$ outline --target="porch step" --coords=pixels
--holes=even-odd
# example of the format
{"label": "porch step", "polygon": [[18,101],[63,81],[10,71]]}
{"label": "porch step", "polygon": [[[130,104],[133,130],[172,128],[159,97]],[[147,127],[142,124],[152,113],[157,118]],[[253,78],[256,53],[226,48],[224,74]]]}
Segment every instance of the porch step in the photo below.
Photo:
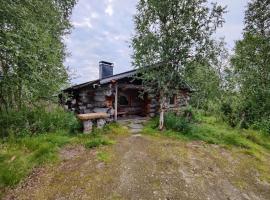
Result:
{"label": "porch step", "polygon": [[143,125],[139,123],[132,123],[128,125],[129,128],[131,133],[138,133],[142,131],[143,127]]}

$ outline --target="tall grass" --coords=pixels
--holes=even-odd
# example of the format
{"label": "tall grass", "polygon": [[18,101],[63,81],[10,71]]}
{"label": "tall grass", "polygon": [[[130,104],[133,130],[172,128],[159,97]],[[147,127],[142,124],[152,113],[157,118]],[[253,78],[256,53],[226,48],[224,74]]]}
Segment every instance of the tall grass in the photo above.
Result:
{"label": "tall grass", "polygon": [[52,110],[45,107],[22,108],[20,111],[11,110],[7,112],[0,112],[0,137],[7,137],[11,135],[19,136],[26,135],[41,134],[39,133],[54,132],[60,130],[66,130],[74,133],[80,129],[80,124],[73,113],[65,111],[62,107],[54,106]]}
{"label": "tall grass", "polygon": [[57,161],[58,158],[56,153],[60,147],[61,147],[71,141],[71,137],[63,132],[55,132],[57,133],[45,134],[32,137],[31,136],[27,136],[16,138],[10,138],[6,141],[0,140],[0,187],[0,191],[7,186],[12,186],[16,184],[30,172],[32,168],[41,164]]}
{"label": "tall grass", "polygon": [[191,129],[191,123],[190,119],[187,118],[182,116],[177,116],[173,113],[166,113],[165,116],[164,122],[165,126],[167,129],[171,129],[176,131],[181,132],[184,134],[187,134]]}
{"label": "tall grass", "polygon": [[117,133],[124,134],[128,131],[117,124],[111,124],[102,129],[96,129],[90,134],[70,134],[65,130],[57,131],[53,133],[47,133],[32,135],[27,134],[18,136],[14,135],[10,135],[9,137],[0,139],[0,198],[6,187],[11,187],[17,184],[24,178],[29,174],[34,167],[50,163],[58,162],[59,158],[58,156],[58,152],[60,148],[67,144],[82,145],[87,148],[91,148],[98,147],[102,145],[110,145],[116,143],[110,138]]}
{"label": "tall grass", "polygon": [[270,137],[266,134],[254,130],[248,129],[233,128],[221,121],[215,117],[211,116],[206,116],[199,112],[195,112],[195,120],[190,122],[183,120],[183,118],[170,114],[165,119],[166,131],[160,132],[156,129],[158,121],[155,119],[151,120],[145,127],[143,131],[145,134],[156,135],[163,135],[188,141],[193,140],[198,140],[213,144],[217,144],[229,147],[238,147],[244,149],[251,154],[255,155],[265,150],[270,150]]}

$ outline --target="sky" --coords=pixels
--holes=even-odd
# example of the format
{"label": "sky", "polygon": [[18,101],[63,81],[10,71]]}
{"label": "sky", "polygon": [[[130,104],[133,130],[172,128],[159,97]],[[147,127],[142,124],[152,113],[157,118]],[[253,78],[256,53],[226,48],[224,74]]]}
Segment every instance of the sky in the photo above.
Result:
{"label": "sky", "polygon": [[[136,4],[138,0],[79,0],[73,11],[71,18],[73,28],[70,35],[66,36],[64,39],[69,55],[66,59],[65,64],[69,69],[72,79],[72,84],[77,84],[96,79],[98,79],[98,63],[102,60],[112,62],[114,63],[114,74],[120,73],[132,69],[131,62],[131,55],[132,51],[130,47],[130,39],[134,31],[133,17],[136,12]],[[220,4],[226,6],[228,12],[224,15],[226,22],[223,27],[218,30],[215,36],[217,38],[224,37],[229,49],[233,50],[235,41],[241,39],[243,26],[244,14],[248,0],[215,0]]]}

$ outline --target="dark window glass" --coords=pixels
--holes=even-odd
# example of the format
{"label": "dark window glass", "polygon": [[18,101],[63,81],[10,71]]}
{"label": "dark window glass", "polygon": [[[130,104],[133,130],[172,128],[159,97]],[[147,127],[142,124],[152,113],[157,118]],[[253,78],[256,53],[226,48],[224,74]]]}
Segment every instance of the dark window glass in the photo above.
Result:
{"label": "dark window glass", "polygon": [[118,102],[119,100],[119,105],[124,105],[122,106],[126,105],[130,105],[129,104],[127,97],[123,96],[120,96]]}
{"label": "dark window glass", "polygon": [[175,95],[174,95],[171,97],[170,98],[169,104],[173,105],[174,103],[175,105]]}

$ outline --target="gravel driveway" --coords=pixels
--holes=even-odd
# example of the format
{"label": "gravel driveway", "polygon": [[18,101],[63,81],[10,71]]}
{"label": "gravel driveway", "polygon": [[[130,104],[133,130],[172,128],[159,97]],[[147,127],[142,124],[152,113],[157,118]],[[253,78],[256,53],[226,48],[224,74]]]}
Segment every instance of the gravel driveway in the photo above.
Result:
{"label": "gravel driveway", "polygon": [[[46,199],[70,200],[79,199],[100,200],[98,199],[152,200],[200,200],[254,200],[259,199],[266,200],[270,200],[270,184],[263,180],[263,175],[255,168],[259,161],[251,156],[242,153],[235,149],[228,150],[215,145],[211,145],[200,142],[190,142],[178,141],[162,137],[153,137],[137,134],[138,135],[119,136],[115,138],[116,144],[95,149],[87,150],[80,146],[71,146],[67,147],[59,152],[62,160],[59,164],[52,165],[34,170],[30,177],[16,188],[8,192],[4,199],[16,199],[20,200],[27,199],[35,199],[39,200]],[[267,161],[269,164],[269,156]]]}

